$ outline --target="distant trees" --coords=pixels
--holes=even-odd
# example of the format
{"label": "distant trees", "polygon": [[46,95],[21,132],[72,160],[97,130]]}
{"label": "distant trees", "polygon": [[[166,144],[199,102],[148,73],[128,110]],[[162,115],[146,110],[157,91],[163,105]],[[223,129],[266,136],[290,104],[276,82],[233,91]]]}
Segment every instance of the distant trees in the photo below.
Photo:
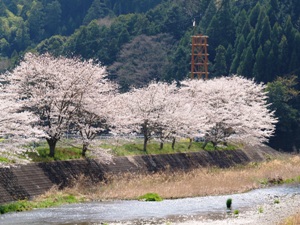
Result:
{"label": "distant trees", "polygon": [[112,77],[117,80],[123,89],[127,89],[131,86],[140,87],[148,83],[153,80],[157,81],[162,79],[167,70],[167,66],[169,65],[168,58],[168,53],[170,52],[173,40],[167,35],[163,35],[151,36],[141,35],[137,37],[123,47],[117,60],[113,65],[108,68]]}

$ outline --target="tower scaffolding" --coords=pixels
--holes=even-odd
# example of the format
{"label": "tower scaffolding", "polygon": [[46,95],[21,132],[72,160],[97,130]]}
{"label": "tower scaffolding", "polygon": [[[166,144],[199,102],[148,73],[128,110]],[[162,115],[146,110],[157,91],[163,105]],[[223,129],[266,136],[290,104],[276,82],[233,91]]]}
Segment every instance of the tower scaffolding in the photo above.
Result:
{"label": "tower scaffolding", "polygon": [[208,36],[203,35],[199,34],[200,35],[196,35],[192,36],[192,44],[191,65],[191,79],[194,79],[196,76],[198,79],[202,79],[204,75],[204,79],[208,79],[209,72],[208,71],[208,64],[209,66],[208,59]]}

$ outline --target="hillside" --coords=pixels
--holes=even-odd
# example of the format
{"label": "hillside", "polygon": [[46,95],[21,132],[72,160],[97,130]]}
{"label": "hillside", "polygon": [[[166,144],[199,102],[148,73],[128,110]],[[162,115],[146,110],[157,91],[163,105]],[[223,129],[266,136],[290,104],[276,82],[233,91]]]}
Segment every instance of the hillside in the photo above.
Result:
{"label": "hillside", "polygon": [[[0,0],[0,71],[12,68],[26,51],[49,52],[55,55],[77,56],[95,59],[108,67],[109,78],[119,82],[123,90],[127,90],[131,85],[142,86],[153,80],[179,81],[189,76],[190,64],[190,38],[192,34],[201,33],[209,36],[209,43],[210,77],[214,77],[236,73],[260,82],[273,82],[279,76],[286,78],[290,75],[300,76],[300,0],[257,0],[123,0]],[[288,80],[276,83],[272,90],[274,107],[281,121],[276,136],[271,142],[274,147],[290,150],[298,148],[299,99],[296,93],[299,87],[295,79],[293,84]],[[195,19],[197,26],[193,30],[192,23]],[[278,96],[285,96],[278,101]]]}

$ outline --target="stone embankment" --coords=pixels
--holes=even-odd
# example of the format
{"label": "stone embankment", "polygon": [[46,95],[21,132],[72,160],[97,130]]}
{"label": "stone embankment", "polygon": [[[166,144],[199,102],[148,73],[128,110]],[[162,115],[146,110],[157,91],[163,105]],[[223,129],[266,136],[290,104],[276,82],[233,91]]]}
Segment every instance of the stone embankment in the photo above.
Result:
{"label": "stone embankment", "polygon": [[239,164],[246,164],[250,162],[256,162],[265,160],[274,155],[278,154],[275,150],[266,147],[246,148],[243,150],[221,151],[202,151],[191,153],[185,153],[157,155],[122,157],[114,157],[108,164],[95,159],[64,161],[59,161],[47,163],[33,163],[10,168],[0,168],[0,204],[23,199],[30,199],[35,196],[41,195],[57,184],[61,189],[68,186],[82,175],[94,182],[104,181],[106,174],[117,174],[130,172],[135,173],[150,173],[168,170],[172,171],[181,170],[189,170],[201,167],[207,167],[214,166],[224,168],[233,166]]}

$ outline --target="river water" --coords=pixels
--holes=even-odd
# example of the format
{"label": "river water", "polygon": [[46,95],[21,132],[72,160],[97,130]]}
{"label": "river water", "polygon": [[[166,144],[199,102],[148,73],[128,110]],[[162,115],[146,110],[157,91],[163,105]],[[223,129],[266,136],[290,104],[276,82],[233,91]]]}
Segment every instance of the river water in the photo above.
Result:
{"label": "river water", "polygon": [[290,186],[285,185],[280,186],[254,190],[246,193],[220,196],[213,196],[167,200],[160,202],[126,201],[117,201],[95,202],[67,205],[45,209],[37,209],[32,211],[6,214],[0,217],[0,225],[23,225],[23,224],[38,225],[44,224],[66,225],[74,224],[81,225],[122,222],[132,222],[132,224],[142,224],[146,221],[152,221],[153,224],[169,220],[177,221],[186,218],[194,217],[219,218],[226,215],[226,200],[232,197],[232,209],[242,210],[262,204],[269,203],[288,195],[300,195],[300,185],[294,185]]}

